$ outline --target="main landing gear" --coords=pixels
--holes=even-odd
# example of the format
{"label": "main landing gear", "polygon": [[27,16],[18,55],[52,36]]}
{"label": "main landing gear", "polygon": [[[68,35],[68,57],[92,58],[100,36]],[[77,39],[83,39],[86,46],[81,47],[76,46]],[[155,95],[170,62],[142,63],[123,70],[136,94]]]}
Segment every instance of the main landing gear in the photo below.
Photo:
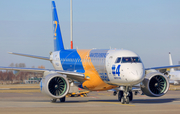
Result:
{"label": "main landing gear", "polygon": [[[65,96],[59,99],[61,103],[62,102],[65,102],[65,98],[67,98]],[[51,102],[54,103],[58,100],[56,99],[51,99]]]}
{"label": "main landing gear", "polygon": [[118,99],[122,104],[126,104],[124,103],[129,104],[129,102],[133,100],[133,98],[132,89],[128,86],[124,86],[124,91],[120,90],[118,94]]}

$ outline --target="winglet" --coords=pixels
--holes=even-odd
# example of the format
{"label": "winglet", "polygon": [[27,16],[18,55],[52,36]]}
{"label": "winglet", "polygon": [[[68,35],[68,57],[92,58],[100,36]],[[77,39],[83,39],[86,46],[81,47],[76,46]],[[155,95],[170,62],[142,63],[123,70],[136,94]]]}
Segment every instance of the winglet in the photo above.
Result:
{"label": "winglet", "polygon": [[54,51],[57,51],[64,50],[64,48],[61,32],[59,22],[57,13],[56,8],[55,2],[53,0],[52,3],[52,10],[53,20],[53,24],[54,38]]}

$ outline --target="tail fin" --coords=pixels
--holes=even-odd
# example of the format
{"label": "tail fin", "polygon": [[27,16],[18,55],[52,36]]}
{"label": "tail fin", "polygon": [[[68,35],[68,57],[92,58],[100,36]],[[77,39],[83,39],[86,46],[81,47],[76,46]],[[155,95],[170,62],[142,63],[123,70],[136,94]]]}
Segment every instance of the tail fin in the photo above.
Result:
{"label": "tail fin", "polygon": [[[169,51],[169,64],[172,65],[173,65],[172,60],[171,53]],[[171,72],[174,71],[174,68],[171,68],[170,70]]]}
{"label": "tail fin", "polygon": [[54,51],[64,50],[64,48],[61,32],[59,22],[57,13],[56,8],[55,2],[53,0],[52,2],[52,10],[53,20],[53,24],[54,38]]}

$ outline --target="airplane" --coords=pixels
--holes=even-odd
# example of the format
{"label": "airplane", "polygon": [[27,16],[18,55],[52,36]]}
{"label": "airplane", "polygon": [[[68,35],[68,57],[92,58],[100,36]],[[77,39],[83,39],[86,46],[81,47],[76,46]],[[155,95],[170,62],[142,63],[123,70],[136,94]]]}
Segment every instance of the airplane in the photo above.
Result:
{"label": "airplane", "polygon": [[129,104],[133,99],[132,89],[135,85],[140,83],[141,91],[146,95],[152,97],[158,97],[162,96],[166,94],[169,88],[169,83],[167,77],[163,74],[156,70],[167,68],[171,68],[180,67],[180,65],[175,65],[159,67],[145,68],[141,59],[139,55],[132,51],[123,49],[86,49],[88,50],[82,49],[65,49],[64,47],[63,40],[61,34],[60,26],[56,9],[55,1],[52,1],[53,26],[54,36],[53,34],[54,44],[54,52],[50,53],[49,57],[38,56],[34,55],[25,54],[10,52],[10,54],[13,54],[28,57],[50,61],[55,69],[52,69],[24,68],[6,67],[1,66],[0,69],[3,70],[12,70],[17,72],[22,71],[40,72],[45,73],[40,83],[40,88],[41,92],[51,98],[51,102],[56,102],[58,98],[61,102],[65,102],[66,98],[66,94],[67,94],[70,88],[70,83],[78,82],[78,87],[92,91],[103,91],[110,90],[116,88],[122,88],[124,89],[119,89],[118,94],[118,100],[123,104]]}
{"label": "airplane", "polygon": [[[167,74],[166,75],[168,76],[169,80],[170,83],[176,85],[180,84],[180,71],[177,70],[176,72],[173,67],[172,69],[171,67],[170,72],[166,72]],[[169,64],[172,65],[173,65],[171,54],[169,51]]]}

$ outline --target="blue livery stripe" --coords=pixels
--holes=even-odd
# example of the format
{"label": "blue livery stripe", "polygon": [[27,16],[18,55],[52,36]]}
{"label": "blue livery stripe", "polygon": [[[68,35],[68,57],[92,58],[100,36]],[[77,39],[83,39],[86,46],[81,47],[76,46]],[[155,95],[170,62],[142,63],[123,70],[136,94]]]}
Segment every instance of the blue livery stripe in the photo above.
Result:
{"label": "blue livery stripe", "polygon": [[65,70],[72,71],[81,72],[79,73],[84,73],[85,71],[83,67],[81,59],[79,55],[75,49],[71,49],[71,50],[60,51],[60,55],[61,61],[60,59],[62,66],[62,68]]}

